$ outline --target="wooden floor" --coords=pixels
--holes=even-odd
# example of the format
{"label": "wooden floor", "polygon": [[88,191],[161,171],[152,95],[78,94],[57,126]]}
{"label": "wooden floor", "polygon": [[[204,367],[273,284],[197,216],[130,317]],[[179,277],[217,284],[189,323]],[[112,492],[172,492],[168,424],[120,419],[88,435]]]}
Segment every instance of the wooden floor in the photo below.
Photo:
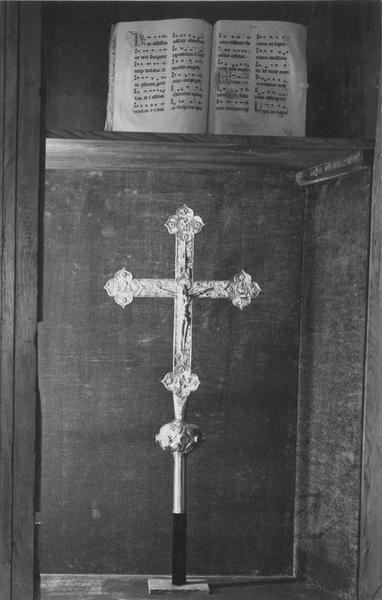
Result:
{"label": "wooden floor", "polygon": [[[142,600],[169,597],[174,600],[211,597],[206,594],[178,593],[173,592],[163,595],[148,595],[147,576],[105,575],[41,575],[41,600]],[[248,579],[211,577],[207,578],[211,588],[211,595],[227,600],[340,600],[336,594],[319,591],[299,582],[281,580],[270,583],[254,579]]]}

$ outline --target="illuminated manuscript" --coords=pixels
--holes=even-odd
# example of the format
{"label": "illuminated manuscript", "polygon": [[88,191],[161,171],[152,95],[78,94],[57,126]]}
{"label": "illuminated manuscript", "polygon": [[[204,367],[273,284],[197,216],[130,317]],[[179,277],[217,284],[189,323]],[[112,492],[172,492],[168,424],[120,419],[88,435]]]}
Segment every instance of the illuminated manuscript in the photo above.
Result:
{"label": "illuminated manuscript", "polygon": [[123,22],[115,25],[111,34],[109,68],[109,90],[107,108],[106,129],[114,131],[142,131],[180,133],[208,133],[301,136],[305,136],[305,121],[307,84],[306,63],[306,26],[287,22],[220,20],[213,26],[199,19],[172,19],[153,21]]}

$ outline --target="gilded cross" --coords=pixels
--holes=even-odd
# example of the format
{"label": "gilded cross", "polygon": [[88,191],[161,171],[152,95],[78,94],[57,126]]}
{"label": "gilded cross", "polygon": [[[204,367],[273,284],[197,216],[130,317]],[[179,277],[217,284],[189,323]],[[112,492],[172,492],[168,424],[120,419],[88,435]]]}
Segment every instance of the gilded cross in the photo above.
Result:
{"label": "gilded cross", "polygon": [[162,378],[162,383],[173,395],[175,420],[161,428],[155,439],[163,449],[171,452],[174,459],[174,478],[173,501],[174,525],[173,570],[173,584],[182,585],[186,584],[185,547],[185,511],[186,507],[185,462],[186,455],[196,448],[203,439],[199,427],[185,422],[186,407],[188,395],[199,387],[200,382],[197,374],[191,372],[192,343],[192,301],[197,298],[229,298],[233,305],[241,309],[249,305],[252,299],[257,297],[262,289],[243,269],[230,280],[193,281],[194,239],[204,226],[202,219],[190,208],[183,204],[167,221],[165,225],[169,233],[175,235],[175,279],[137,279],[125,268],[120,269],[105,285],[106,292],[123,308],[132,302],[135,297],[159,297],[172,298],[174,303],[173,352],[173,369]]}

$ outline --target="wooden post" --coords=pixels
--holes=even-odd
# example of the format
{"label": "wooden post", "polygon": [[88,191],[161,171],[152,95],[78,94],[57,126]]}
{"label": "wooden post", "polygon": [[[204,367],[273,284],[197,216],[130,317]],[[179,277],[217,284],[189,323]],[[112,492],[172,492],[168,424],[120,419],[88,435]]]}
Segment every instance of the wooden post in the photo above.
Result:
{"label": "wooden post", "polygon": [[0,171],[1,197],[1,343],[0,454],[0,596],[2,600],[31,600],[35,594],[35,533],[36,491],[36,436],[38,411],[37,394],[36,338],[37,324],[37,262],[41,132],[40,127],[40,84],[41,39],[40,6],[36,3],[1,2],[0,7],[0,90],[1,134],[0,149],[1,167]]}
{"label": "wooden post", "polygon": [[366,349],[365,390],[362,471],[362,485],[360,527],[360,555],[358,600],[376,600],[382,597],[382,513],[381,509],[382,487],[382,326],[382,95],[381,86],[382,78],[380,73],[379,95],[375,151],[372,188],[369,271],[368,318]]}

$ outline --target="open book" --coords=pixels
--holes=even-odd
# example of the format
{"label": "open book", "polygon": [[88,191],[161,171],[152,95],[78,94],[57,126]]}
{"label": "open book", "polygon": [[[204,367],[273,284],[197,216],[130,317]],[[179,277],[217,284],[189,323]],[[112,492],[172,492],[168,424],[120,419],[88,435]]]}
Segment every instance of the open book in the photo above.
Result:
{"label": "open book", "polygon": [[113,28],[110,45],[109,76],[106,129],[116,131],[142,131],[180,133],[213,133],[255,135],[304,136],[307,83],[305,50],[306,44],[306,26],[287,22],[224,20],[219,21],[213,26],[199,19],[172,19],[166,20],[127,22],[117,23]]}

